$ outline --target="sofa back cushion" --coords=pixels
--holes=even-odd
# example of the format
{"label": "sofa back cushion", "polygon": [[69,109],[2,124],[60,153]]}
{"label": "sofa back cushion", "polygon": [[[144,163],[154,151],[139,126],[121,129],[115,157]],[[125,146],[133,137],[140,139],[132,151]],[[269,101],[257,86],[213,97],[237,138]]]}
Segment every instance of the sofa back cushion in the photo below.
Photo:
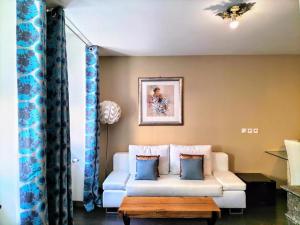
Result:
{"label": "sofa back cushion", "polygon": [[223,152],[212,152],[212,172],[217,171],[228,171],[229,169],[228,160],[229,162],[228,156],[229,155]]}
{"label": "sofa back cushion", "polygon": [[150,155],[148,156],[155,155],[159,155],[159,174],[168,174],[169,172],[169,145],[146,146],[142,145],[129,145],[129,170],[130,174],[136,174],[136,156],[139,155]]}
{"label": "sofa back cushion", "polygon": [[[222,152],[213,152],[211,153],[212,159],[212,168],[211,166],[212,171],[227,171],[229,170],[228,163],[228,156],[226,153]],[[130,173],[129,172],[129,156],[128,152],[118,152],[114,154],[113,161],[113,167],[114,171],[121,171]]]}
{"label": "sofa back cushion", "polygon": [[180,154],[202,155],[204,155],[204,175],[211,175],[212,173],[212,166],[211,145],[192,145],[188,146],[180,145],[175,145],[171,144],[170,147],[170,173],[173,174],[180,174]]}

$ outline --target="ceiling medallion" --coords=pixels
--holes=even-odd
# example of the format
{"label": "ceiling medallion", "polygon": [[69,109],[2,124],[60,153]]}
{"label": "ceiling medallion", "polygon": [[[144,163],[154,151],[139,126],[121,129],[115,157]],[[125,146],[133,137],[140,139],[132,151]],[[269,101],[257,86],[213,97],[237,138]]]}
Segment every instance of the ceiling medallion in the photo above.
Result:
{"label": "ceiling medallion", "polygon": [[223,19],[230,19],[230,28],[232,29],[236,29],[239,25],[239,21],[236,19],[241,16],[248,11],[252,9],[252,8],[256,3],[254,2],[252,3],[245,3],[235,4],[230,6],[224,11],[217,14],[216,15],[216,16],[220,16]]}

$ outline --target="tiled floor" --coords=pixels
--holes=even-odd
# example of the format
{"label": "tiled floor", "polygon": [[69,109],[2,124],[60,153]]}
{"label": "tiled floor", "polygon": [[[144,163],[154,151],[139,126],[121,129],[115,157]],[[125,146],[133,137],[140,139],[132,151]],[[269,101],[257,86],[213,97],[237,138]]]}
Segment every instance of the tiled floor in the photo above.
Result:
{"label": "tiled floor", "polygon": [[[222,212],[222,217],[217,223],[217,225],[287,225],[287,223],[284,215],[286,211],[286,196],[284,192],[279,192],[277,195],[277,201],[276,206],[267,206],[253,207],[249,208],[245,211],[244,215],[228,215],[227,211]],[[85,212],[82,207],[74,207],[74,225],[122,225],[123,223],[121,218],[116,215],[106,214],[103,209],[97,209],[89,214]],[[197,225],[206,224],[206,222],[202,222],[198,220],[159,219],[131,219],[131,225]]]}

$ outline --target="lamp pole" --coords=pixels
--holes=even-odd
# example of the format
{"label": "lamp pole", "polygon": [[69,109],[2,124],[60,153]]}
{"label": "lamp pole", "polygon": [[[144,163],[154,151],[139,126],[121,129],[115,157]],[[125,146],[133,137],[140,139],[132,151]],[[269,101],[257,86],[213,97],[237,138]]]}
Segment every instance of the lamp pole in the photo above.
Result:
{"label": "lamp pole", "polygon": [[106,142],[105,157],[105,169],[104,174],[105,172],[105,179],[107,176],[108,160],[108,151],[109,139],[108,134],[109,136],[109,126],[110,125],[106,124]]}
{"label": "lamp pole", "polygon": [[109,153],[108,155],[109,139],[109,125],[116,123],[119,119],[121,115],[121,110],[118,104],[114,102],[110,101],[104,101],[100,103],[100,123],[106,125],[106,138],[105,157],[105,164],[104,169],[105,179],[107,176],[108,165],[108,161]]}

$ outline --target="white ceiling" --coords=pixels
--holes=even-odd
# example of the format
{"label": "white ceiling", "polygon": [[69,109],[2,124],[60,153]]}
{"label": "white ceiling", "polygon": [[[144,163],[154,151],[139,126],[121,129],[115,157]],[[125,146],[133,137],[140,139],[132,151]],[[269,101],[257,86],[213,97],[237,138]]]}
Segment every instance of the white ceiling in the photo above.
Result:
{"label": "white ceiling", "polygon": [[300,13],[298,0],[250,0],[250,2],[256,1],[256,6],[240,18],[240,25],[238,29],[232,31],[226,22],[219,17],[215,16],[216,12],[211,10],[216,5],[220,9],[229,3],[238,2],[233,0],[109,0],[49,0],[50,5],[57,4],[64,6],[67,16],[92,43],[103,47],[102,55],[121,55],[144,56],[177,55],[228,55],[261,54],[300,54]]}

